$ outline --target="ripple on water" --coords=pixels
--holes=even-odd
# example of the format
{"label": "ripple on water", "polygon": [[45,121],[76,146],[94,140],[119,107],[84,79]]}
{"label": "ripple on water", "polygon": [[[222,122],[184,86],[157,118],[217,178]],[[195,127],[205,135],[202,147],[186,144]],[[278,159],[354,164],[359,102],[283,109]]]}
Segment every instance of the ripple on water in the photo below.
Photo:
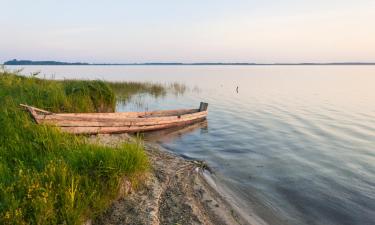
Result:
{"label": "ripple on water", "polygon": [[[266,67],[142,67],[53,67],[25,69],[25,74],[37,70],[50,71],[57,76],[70,78],[68,73],[85,74],[89,77],[104,77],[116,80],[160,81],[167,82],[182,81],[193,87],[199,87],[199,93],[187,91],[183,96],[169,95],[157,100],[144,95],[139,99],[144,104],[118,105],[122,111],[164,109],[196,107],[201,100],[209,103],[208,126],[161,140],[162,145],[172,151],[190,158],[206,160],[210,166],[215,168],[217,178],[222,186],[228,187],[234,198],[242,208],[253,208],[265,220],[280,223],[300,225],[304,224],[335,225],[352,224],[369,225],[375,224],[375,94],[373,87],[375,80],[375,67],[342,67],[338,66],[316,67],[305,66],[301,67],[278,66]],[[234,90],[239,85],[239,94]]]}

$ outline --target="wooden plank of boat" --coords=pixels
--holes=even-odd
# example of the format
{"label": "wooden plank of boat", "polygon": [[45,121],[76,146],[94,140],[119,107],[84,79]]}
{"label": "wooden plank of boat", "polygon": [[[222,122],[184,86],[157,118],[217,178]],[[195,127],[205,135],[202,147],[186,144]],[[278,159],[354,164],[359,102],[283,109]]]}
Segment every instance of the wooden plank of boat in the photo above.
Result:
{"label": "wooden plank of boat", "polygon": [[36,114],[32,115],[37,119],[46,120],[58,121],[62,120],[81,121],[120,121],[118,120],[125,121],[155,121],[160,119],[169,120],[173,119],[186,117],[186,116],[203,114],[207,112],[208,111],[198,112],[195,108],[194,112],[193,110],[189,110],[189,112],[184,114],[173,115],[165,116],[140,117],[129,117],[125,115],[112,114],[112,116],[102,117],[104,116],[92,116],[94,115],[87,116],[83,114],[85,113],[79,114],[78,113],[76,117],[69,116],[65,116],[65,114],[54,114],[50,115]]}
{"label": "wooden plank of boat", "polygon": [[114,127],[129,126],[142,126],[159,125],[187,121],[202,118],[207,116],[207,112],[198,113],[192,114],[188,116],[184,116],[173,118],[164,118],[149,120],[136,120],[138,119],[130,120],[132,119],[124,120],[117,120],[119,121],[111,120],[107,120],[103,121],[93,120],[89,121],[85,120],[74,120],[76,121],[68,120],[38,120],[45,123],[54,124],[64,127],[97,127],[110,126]]}
{"label": "wooden plank of boat", "polygon": [[201,103],[199,109],[191,109],[169,110],[145,112],[130,112],[108,113],[52,113],[48,111],[25,105],[21,105],[29,111],[37,123],[44,124],[52,124],[60,127],[65,131],[77,134],[83,133],[87,134],[108,133],[135,132],[154,130],[162,129],[190,124],[205,119],[208,113],[207,110],[207,103]]}
{"label": "wooden plank of boat", "polygon": [[139,112],[126,112],[104,113],[56,113],[42,114],[42,115],[47,117],[45,118],[57,118],[61,117],[76,118],[117,118],[143,118],[171,116],[175,116],[193,113],[195,112],[199,112],[199,110],[197,109],[180,109],[178,110],[165,110],[161,111]]}
{"label": "wooden plank of boat", "polygon": [[42,122],[52,124],[57,124],[60,126],[120,126],[149,125],[164,124],[178,122],[186,121],[207,116],[207,111],[203,111],[205,112],[200,112],[178,116],[161,117],[143,118],[116,119],[108,118],[109,119],[98,118],[100,119],[94,118],[89,119],[85,118],[71,120],[70,118],[58,118],[60,119],[43,118],[43,116],[35,116],[36,120]]}
{"label": "wooden plank of boat", "polygon": [[205,118],[201,118],[199,119],[191,120],[182,122],[166,124],[149,126],[136,126],[114,127],[61,127],[62,130],[70,133],[79,134],[96,134],[123,133],[130,133],[143,132],[157,130],[165,129],[173,127],[184,126],[198,122],[202,122]]}
{"label": "wooden plank of boat", "polygon": [[[154,111],[140,112],[124,112],[102,113],[54,113],[34,107],[23,104],[19,104],[23,107],[30,111],[31,111],[37,115],[39,115],[38,111],[39,112],[44,116],[49,116],[52,118],[61,116],[75,118],[75,117],[100,118],[115,118],[119,117],[134,118],[138,118],[159,117],[166,116],[181,115],[188,114],[196,112],[200,112],[199,109],[189,109],[167,110]],[[203,111],[207,111],[205,110],[200,110]]]}

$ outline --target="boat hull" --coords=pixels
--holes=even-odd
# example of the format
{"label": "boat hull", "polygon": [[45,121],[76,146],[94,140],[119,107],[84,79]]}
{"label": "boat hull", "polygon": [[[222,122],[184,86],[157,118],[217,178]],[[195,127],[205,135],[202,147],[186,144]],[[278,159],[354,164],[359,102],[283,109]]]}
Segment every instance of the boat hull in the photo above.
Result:
{"label": "boat hull", "polygon": [[129,126],[107,127],[103,126],[97,127],[99,126],[93,127],[60,127],[63,131],[75,134],[105,134],[126,133],[132,133],[143,132],[159,130],[175,127],[181,127],[185,126],[205,120],[205,118],[200,118],[198,119],[171,123],[158,125],[144,126]]}
{"label": "boat hull", "polygon": [[123,133],[131,133],[151,131],[184,126],[205,120],[208,114],[207,105],[202,109],[202,102],[199,109],[191,109],[171,110],[144,112],[95,113],[53,113],[33,107],[25,105],[21,105],[24,107],[30,112],[34,119],[39,124],[45,124],[54,125],[60,127],[63,131],[75,134],[100,134]]}

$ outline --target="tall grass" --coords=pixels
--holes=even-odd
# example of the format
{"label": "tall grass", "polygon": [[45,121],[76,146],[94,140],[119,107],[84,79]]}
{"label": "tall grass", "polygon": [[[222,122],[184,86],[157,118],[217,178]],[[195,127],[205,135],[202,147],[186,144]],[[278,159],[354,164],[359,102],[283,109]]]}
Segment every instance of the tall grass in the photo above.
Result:
{"label": "tall grass", "polygon": [[130,101],[132,96],[143,94],[147,94],[152,96],[156,98],[165,97],[168,92],[176,95],[180,95],[184,94],[187,88],[184,84],[176,83],[165,84],[146,82],[107,82],[108,84],[116,94],[116,100],[120,102],[126,102]]}
{"label": "tall grass", "polygon": [[119,178],[123,176],[134,177],[148,169],[148,162],[141,143],[124,144],[123,146],[112,148],[86,143],[83,137],[63,133],[56,127],[35,124],[27,113],[20,109],[19,104],[24,103],[56,112],[101,112],[113,111],[115,106],[115,95],[107,83],[99,81],[56,81],[44,80],[33,77],[23,77],[3,70],[0,74],[0,224],[81,224],[85,218],[96,216],[106,207],[117,192]]}
{"label": "tall grass", "polygon": [[164,86],[160,84],[151,83],[145,82],[144,83],[138,82],[108,82],[109,85],[114,91],[116,93],[117,101],[126,102],[130,100],[133,95],[139,94],[146,93],[156,97],[166,96],[167,92]]}

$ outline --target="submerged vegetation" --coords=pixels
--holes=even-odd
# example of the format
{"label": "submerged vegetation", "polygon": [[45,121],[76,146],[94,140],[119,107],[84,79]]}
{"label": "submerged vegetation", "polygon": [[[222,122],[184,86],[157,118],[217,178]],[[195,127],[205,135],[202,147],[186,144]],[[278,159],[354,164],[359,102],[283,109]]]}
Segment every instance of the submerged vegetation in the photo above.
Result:
{"label": "submerged vegetation", "polygon": [[60,81],[39,79],[35,76],[26,77],[5,71],[0,71],[0,209],[0,224],[81,224],[85,218],[91,218],[96,216],[104,210],[115,196],[119,185],[119,178],[125,176],[136,181],[139,174],[148,170],[148,161],[141,142],[124,144],[118,147],[112,148],[94,144],[88,144],[83,137],[60,132],[56,127],[44,125],[37,125],[33,122],[28,114],[19,107],[20,102],[56,112],[106,112],[115,110],[116,101],[115,92],[127,98],[136,93],[150,93],[154,95],[165,94],[165,90],[162,86],[149,84],[142,85],[138,83],[108,83],[101,81],[80,81],[70,80]]}

